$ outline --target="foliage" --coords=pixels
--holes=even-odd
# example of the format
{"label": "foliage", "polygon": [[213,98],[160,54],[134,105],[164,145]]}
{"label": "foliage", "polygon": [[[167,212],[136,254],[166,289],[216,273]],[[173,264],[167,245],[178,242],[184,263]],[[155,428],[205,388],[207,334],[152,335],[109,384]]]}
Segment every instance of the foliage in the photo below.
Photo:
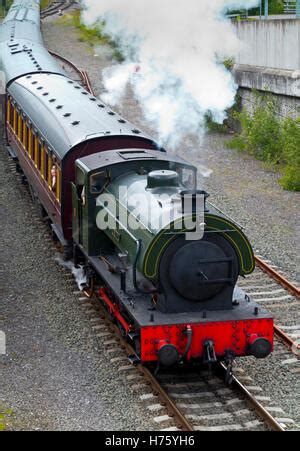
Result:
{"label": "foliage", "polygon": [[285,119],[279,116],[277,110],[277,102],[275,96],[255,93],[255,99],[252,113],[244,109],[240,112],[234,113],[235,119],[239,121],[241,128],[241,133],[237,135],[229,142],[229,147],[248,152],[260,160],[264,161],[275,166],[283,171],[283,176],[280,181],[281,185],[286,189],[300,191],[300,117],[297,119],[287,118]]}
{"label": "foliage", "polygon": [[269,0],[269,14],[283,14],[284,12],[284,2],[281,0]]}
{"label": "foliage", "polygon": [[289,190],[300,191],[300,116],[295,121],[289,118],[284,122],[283,127],[284,144],[283,149],[283,155],[286,165],[283,177],[280,181],[281,185],[285,188]]}
{"label": "foliage", "polygon": [[4,431],[5,429],[4,419],[4,415],[0,414],[0,431]]}
{"label": "foliage", "polygon": [[13,410],[11,409],[3,409],[0,405],[0,431],[4,431],[6,430],[7,422],[6,420],[10,417],[14,416],[13,415]]}
{"label": "foliage", "polygon": [[210,111],[206,113],[205,118],[205,126],[208,131],[213,132],[221,133],[225,134],[231,131],[233,127],[233,119],[235,119],[235,117],[236,113],[240,111],[241,107],[241,97],[237,94],[235,98],[235,101],[232,107],[226,110],[226,114],[227,118],[224,120],[222,124],[216,123],[213,119],[212,113]]}
{"label": "foliage", "polygon": [[234,65],[235,65],[235,59],[233,58],[226,58],[223,62],[223,64],[227,70],[232,70]]}
{"label": "foliage", "polygon": [[117,45],[109,36],[105,35],[103,30],[104,26],[104,23],[98,22],[94,27],[88,27],[81,22],[81,16],[80,11],[76,11],[65,15],[58,20],[58,22],[64,25],[69,26],[73,26],[77,28],[79,32],[79,40],[83,42],[87,42],[90,46],[94,47],[98,45],[107,45],[114,49],[114,56],[117,60],[122,61],[122,56]]}
{"label": "foliage", "polygon": [[51,2],[51,0],[41,0],[41,9],[44,9],[48,7]]}
{"label": "foliage", "polygon": [[[283,0],[269,0],[269,14],[283,14],[284,12],[284,4]],[[249,15],[259,15],[260,13],[260,8],[253,8],[249,10]],[[234,13],[241,14],[246,10],[239,10],[238,11],[234,11]],[[264,0],[262,2],[262,12],[264,15]]]}

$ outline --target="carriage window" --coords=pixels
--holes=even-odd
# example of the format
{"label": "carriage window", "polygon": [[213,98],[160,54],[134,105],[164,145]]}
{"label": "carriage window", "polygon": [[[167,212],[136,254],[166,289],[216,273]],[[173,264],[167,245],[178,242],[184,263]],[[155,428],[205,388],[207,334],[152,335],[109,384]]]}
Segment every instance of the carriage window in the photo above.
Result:
{"label": "carriage window", "polygon": [[17,132],[19,140],[22,142],[23,138],[23,122],[21,114],[19,114],[18,117],[18,134]]}
{"label": "carriage window", "polygon": [[40,172],[42,169],[42,145],[40,141],[38,141],[37,156],[37,167]]}
{"label": "carriage window", "polygon": [[34,136],[32,130],[29,129],[29,155],[33,160],[34,156],[33,158],[34,148]]}
{"label": "carriage window", "polygon": [[44,162],[43,173],[43,177],[47,182],[48,180],[48,171],[49,161],[49,157],[48,152],[46,147],[44,147]]}
{"label": "carriage window", "polygon": [[37,140],[36,136],[33,136],[33,140],[32,153],[32,159],[35,163],[36,160],[37,146]]}
{"label": "carriage window", "polygon": [[36,167],[38,166],[39,154],[39,144],[38,137],[35,137],[34,144],[34,162]]}
{"label": "carriage window", "polygon": [[14,107],[12,103],[10,103],[10,113],[9,122],[12,127],[13,127],[14,121]]}
{"label": "carriage window", "polygon": [[103,171],[95,174],[91,176],[90,181],[90,192],[93,194],[100,194],[105,186],[108,180],[108,178],[107,173]]}
{"label": "carriage window", "polygon": [[15,132],[16,134],[17,132],[18,118],[18,114],[16,108],[14,108],[14,115],[13,124],[13,128]]}
{"label": "carriage window", "polygon": [[22,141],[23,145],[27,151],[28,146],[27,141],[28,134],[27,131],[27,125],[26,120],[23,120],[23,139]]}
{"label": "carriage window", "polygon": [[12,105],[10,99],[8,99],[7,104],[7,123],[11,125],[12,125],[13,116],[12,111]]}
{"label": "carriage window", "polygon": [[61,169],[56,164],[56,192],[55,190],[56,195],[56,199],[60,202],[61,190]]}
{"label": "carriage window", "polygon": [[56,194],[56,197],[58,197],[59,183],[59,170],[57,162],[55,157],[52,157],[51,160],[51,168],[50,172],[51,188],[52,192]]}

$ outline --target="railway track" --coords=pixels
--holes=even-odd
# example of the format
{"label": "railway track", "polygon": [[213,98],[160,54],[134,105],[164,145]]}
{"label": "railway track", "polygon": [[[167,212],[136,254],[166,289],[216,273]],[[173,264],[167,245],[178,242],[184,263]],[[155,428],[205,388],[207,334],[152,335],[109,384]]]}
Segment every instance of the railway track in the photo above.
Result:
{"label": "railway track", "polygon": [[300,349],[300,291],[296,284],[290,282],[280,269],[261,257],[256,255],[257,270],[250,276],[245,279],[240,280],[239,284],[249,295],[256,302],[267,308],[274,316],[275,320],[274,332],[277,339],[284,343],[289,350],[295,354],[294,360],[290,363],[299,363]]}
{"label": "railway track", "polygon": [[62,56],[54,52],[50,51],[49,53],[58,60],[62,67],[68,75],[71,78],[75,81],[79,83],[90,93],[94,96],[95,95],[93,90],[91,84],[87,71],[79,69],[76,65]]}
{"label": "railway track", "polygon": [[41,11],[41,19],[44,19],[51,16],[59,13],[59,11],[63,12],[78,2],[70,0],[65,0],[63,1],[52,1],[50,5],[48,7]]}
{"label": "railway track", "polygon": [[[294,424],[291,418],[280,418],[271,412],[276,410],[269,406],[270,399],[262,394],[260,387],[255,387],[255,382],[240,368],[236,366],[231,386],[226,386],[223,379],[227,368],[223,363],[220,368],[223,378],[207,374],[194,369],[190,371],[162,372],[158,375],[141,365],[134,366],[128,363],[127,356],[134,352],[123,338],[118,328],[110,322],[109,316],[97,299],[77,289],[74,292],[90,320],[92,330],[104,349],[104,354],[110,364],[117,364],[119,373],[124,375],[125,380],[139,396],[146,409],[152,413],[155,426],[162,431],[182,430],[186,431],[223,430],[271,430],[284,431]],[[299,310],[299,289],[291,283],[273,267],[258,256],[256,260],[258,267],[254,274],[241,282],[242,287],[259,303],[274,313],[276,322],[275,331],[277,335],[289,348],[288,352],[298,350],[297,338],[300,333],[300,328],[297,315]],[[93,93],[87,72],[79,69],[72,63],[59,55],[53,53],[54,56],[67,66],[71,76],[83,85],[89,92]],[[67,277],[74,288],[74,279],[69,269],[64,268]],[[299,362],[298,355],[289,359],[292,364]],[[15,163],[11,160],[12,169]]]}
{"label": "railway track", "polygon": [[[109,315],[99,302],[97,296],[90,296],[79,291],[74,292],[90,320],[92,329],[105,348],[104,354],[110,364],[119,363],[118,373],[123,373],[127,384],[131,386],[132,390],[137,392],[146,409],[153,414],[153,422],[160,431],[193,431],[266,430],[283,431],[293,424],[293,420],[289,418],[279,418],[271,414],[273,407],[269,407],[270,399],[262,394],[262,389],[256,386],[254,381],[239,367],[235,367],[235,373],[232,377],[232,385],[228,386],[224,381],[227,371],[226,366],[222,363],[216,374],[193,369],[185,369],[157,373],[141,365],[133,365],[128,362],[128,357],[134,352],[130,345],[125,341],[116,325],[112,324]],[[275,412],[281,409],[275,408]]]}

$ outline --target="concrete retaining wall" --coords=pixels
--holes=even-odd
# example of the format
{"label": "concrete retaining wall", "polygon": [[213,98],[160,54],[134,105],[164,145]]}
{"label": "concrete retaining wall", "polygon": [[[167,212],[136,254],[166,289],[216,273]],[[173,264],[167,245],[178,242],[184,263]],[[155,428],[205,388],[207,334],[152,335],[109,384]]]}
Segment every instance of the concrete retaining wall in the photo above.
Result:
{"label": "concrete retaining wall", "polygon": [[243,48],[236,59],[236,63],[273,68],[295,70],[300,69],[300,19],[283,19],[277,20],[252,20],[236,22],[234,24],[238,37],[244,44]]}
{"label": "concrete retaining wall", "polygon": [[[295,119],[300,117],[300,98],[292,97],[281,95],[275,95],[277,103],[277,115],[283,118],[288,117]],[[247,109],[251,114],[253,110],[255,103],[255,97],[254,92],[249,89],[245,88],[239,88],[238,94],[241,98],[241,106]]]}
{"label": "concrete retaining wall", "polygon": [[234,76],[237,84],[241,87],[271,92],[275,94],[279,94],[287,96],[296,97],[300,98],[300,71],[274,69],[266,67],[246,65],[236,64],[233,69]]}

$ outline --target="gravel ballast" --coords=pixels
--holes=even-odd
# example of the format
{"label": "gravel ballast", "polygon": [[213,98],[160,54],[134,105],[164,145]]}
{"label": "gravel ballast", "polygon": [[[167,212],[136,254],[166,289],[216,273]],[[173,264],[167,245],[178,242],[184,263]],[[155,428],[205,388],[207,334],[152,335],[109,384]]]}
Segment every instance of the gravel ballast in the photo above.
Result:
{"label": "gravel ballast", "polygon": [[78,289],[56,262],[57,252],[49,236],[46,226],[37,219],[34,207],[25,189],[11,171],[7,155],[1,147],[0,152],[0,223],[1,234],[0,273],[1,300],[0,307],[0,329],[6,333],[7,343],[7,356],[0,356],[0,413],[9,411],[10,415],[5,418],[8,429],[21,430],[146,430],[155,428],[152,418],[142,409],[138,395],[133,393],[124,381],[124,376],[118,375],[118,365],[110,363],[110,359],[103,355],[104,349],[100,341],[94,337],[91,323],[73,291]]}
{"label": "gravel ballast", "polygon": [[[0,150],[0,224],[1,228],[0,279],[1,300],[0,307],[0,329],[7,333],[7,356],[0,358],[0,411],[12,409],[12,416],[7,418],[8,428],[22,430],[149,430],[155,427],[150,416],[141,409],[139,397],[127,389],[124,379],[102,354],[101,344],[93,336],[90,322],[73,294],[75,287],[67,283],[64,275],[55,261],[57,255],[52,243],[47,241],[48,235],[44,225],[34,218],[34,208],[10,169],[7,156]],[[205,137],[200,147],[192,137],[188,147],[197,149],[188,153],[183,146],[178,153],[196,165],[205,165],[213,170],[213,176],[203,181],[205,187],[211,194],[211,201],[239,222],[243,223],[257,251],[285,270],[290,278],[296,279],[296,245],[299,193],[284,192],[277,183],[279,175],[264,170],[262,164],[245,155],[229,150],[225,146],[226,137],[212,134]],[[111,64],[111,49],[98,50],[96,56],[91,48],[79,39],[75,28],[61,26],[48,21],[43,26],[45,40],[50,49],[70,59],[80,67],[87,70],[97,95],[101,89],[101,70]],[[275,370],[278,363],[275,358],[266,364],[250,360],[246,364],[251,376],[275,398],[282,392],[283,409],[297,420],[300,408],[297,399],[297,375],[284,377],[284,370],[277,379]],[[129,92],[118,111],[146,131],[152,131],[142,118],[140,109]],[[265,378],[266,367],[269,374]]]}

